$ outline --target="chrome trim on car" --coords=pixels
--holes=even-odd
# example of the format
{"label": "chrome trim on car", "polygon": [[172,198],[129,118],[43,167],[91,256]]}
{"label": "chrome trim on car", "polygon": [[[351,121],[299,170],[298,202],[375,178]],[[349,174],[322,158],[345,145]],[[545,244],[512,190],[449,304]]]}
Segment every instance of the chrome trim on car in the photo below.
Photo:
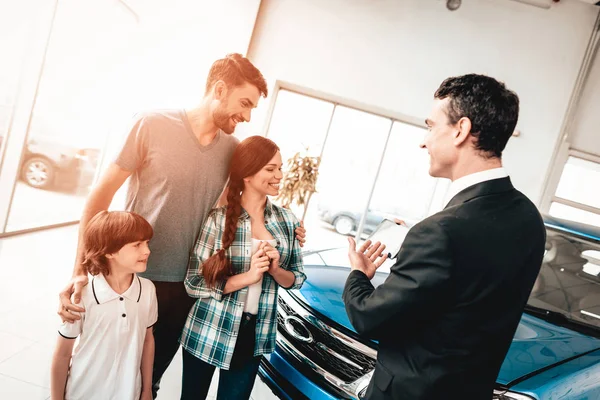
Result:
{"label": "chrome trim on car", "polygon": [[[281,307],[278,307],[278,311],[285,321],[293,320],[302,324],[306,321],[316,327],[322,332],[331,336],[334,340],[338,340],[345,345],[375,360],[377,351],[349,337],[343,333],[329,326],[318,319],[301,306],[295,298],[285,291],[280,291],[279,295],[286,305],[294,312],[302,318],[291,316]],[[331,373],[326,370],[308,358],[290,342],[287,338],[280,334],[277,334],[277,344],[300,363],[307,366],[326,380],[326,381],[335,386],[354,399],[358,399],[360,393],[364,391],[369,384],[373,374],[374,370],[367,371],[363,376],[352,382],[347,382]],[[326,346],[326,345],[317,341],[316,346],[349,365],[360,370],[365,369],[351,360]],[[290,330],[284,322],[285,330],[293,337],[301,341]],[[312,334],[309,333],[313,341]],[[291,330],[294,331],[292,326]]]}
{"label": "chrome trim on car", "polygon": [[493,391],[493,395],[492,400],[534,400],[533,398],[527,395],[506,390],[494,389]]}
{"label": "chrome trim on car", "polygon": [[337,358],[353,366],[358,369],[363,370],[363,368],[349,359],[331,349],[322,343],[319,342],[315,344],[323,350]]}
{"label": "chrome trim on car", "polygon": [[354,382],[348,383],[325,370],[306,357],[299,351],[284,337],[281,335],[277,335],[277,344],[280,346],[295,358],[299,362],[306,365],[321,376],[330,383],[339,388],[347,394],[355,399],[358,399],[358,395],[369,383],[373,374],[372,370]]}
{"label": "chrome trim on car", "polygon": [[300,305],[290,294],[285,291],[280,291],[279,295],[292,310],[303,318],[322,331],[329,334],[333,338],[340,341],[346,345],[359,351],[365,355],[374,359],[377,359],[377,352],[373,349],[356,340],[349,337],[345,334],[319,320]]}
{"label": "chrome trim on car", "polygon": [[[284,326],[286,330],[291,336],[300,341],[307,343],[313,343],[314,339],[311,333],[304,325],[303,321],[299,318],[295,316],[290,316],[288,315],[284,317]],[[291,321],[297,322],[305,330],[306,334],[305,336],[299,332],[292,326]],[[282,316],[284,313],[282,311]]]}

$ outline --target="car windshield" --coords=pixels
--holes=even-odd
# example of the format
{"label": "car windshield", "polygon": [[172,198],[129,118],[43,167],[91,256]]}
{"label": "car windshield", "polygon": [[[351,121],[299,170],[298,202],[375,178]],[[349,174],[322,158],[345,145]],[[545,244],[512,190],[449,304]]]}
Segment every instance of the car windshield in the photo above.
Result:
{"label": "car windshield", "polygon": [[548,229],[547,234],[546,248],[540,272],[532,290],[528,303],[531,306],[563,314],[570,320],[600,328],[600,244],[593,241],[587,240]]}
{"label": "car windshield", "polygon": [[[599,329],[600,325],[600,242],[548,229],[546,247],[542,265],[528,301],[528,305],[538,309],[546,310],[563,315],[570,321],[584,324]],[[306,265],[349,267],[347,248],[338,248],[312,253],[305,256],[304,261]],[[394,260],[387,260],[378,271],[389,273],[390,267],[394,264]]]}

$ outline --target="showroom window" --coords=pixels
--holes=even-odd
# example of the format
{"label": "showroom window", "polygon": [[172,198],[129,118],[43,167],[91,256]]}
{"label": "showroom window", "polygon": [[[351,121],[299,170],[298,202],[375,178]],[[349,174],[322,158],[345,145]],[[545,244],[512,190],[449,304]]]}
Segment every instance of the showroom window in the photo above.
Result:
{"label": "showroom window", "polygon": [[563,169],[555,194],[550,205],[549,214],[555,217],[571,220],[591,225],[600,226],[600,184],[600,157],[579,152],[572,150]]}
{"label": "showroom window", "polygon": [[[87,195],[94,180],[113,116],[118,115],[113,108],[111,99],[119,89],[118,73],[123,73],[123,60],[130,44],[126,38],[132,38],[137,21],[116,3],[95,2],[94,6],[73,0],[61,0],[58,5],[37,94],[28,128],[27,136],[6,230],[17,231],[79,219]],[[106,117],[99,118],[98,112]]]}
{"label": "showroom window", "polygon": [[[16,2],[5,2],[0,7],[0,50],[4,56],[0,68],[0,235],[10,234],[76,222],[80,217],[90,188],[114,157],[122,143],[135,113],[146,110],[196,106],[202,95],[206,77],[212,63],[230,52],[244,53],[248,47],[259,4],[259,0],[207,2],[184,0],[178,2],[178,7],[164,8],[157,2],[140,1],[20,0]],[[227,18],[231,26],[226,33],[203,43],[201,51],[188,51],[198,45],[198,40],[222,28],[222,18]],[[125,184],[114,199],[110,209],[123,209]],[[231,13],[233,3],[239,12]]]}
{"label": "showroom window", "polygon": [[[288,90],[282,89],[277,92],[276,101],[266,135],[280,146],[284,162],[298,153],[305,155],[321,157],[316,193],[311,197],[305,220],[308,233],[306,248],[311,249],[347,246],[346,235],[368,235],[385,218],[398,218],[412,224],[428,215],[438,180],[428,176],[428,153],[418,147],[426,132],[423,127]],[[302,215],[303,210],[293,208],[297,215]]]}
{"label": "showroom window", "polygon": [[[2,191],[3,203],[9,197],[9,206],[1,211],[3,215],[0,233],[22,231],[79,220],[88,191],[95,180],[111,126],[119,114],[115,108],[122,105],[114,97],[122,89],[120,76],[125,75],[127,65],[124,61],[129,52],[137,25],[136,19],[117,2],[83,2],[72,0],[49,2],[54,7],[37,7],[39,0],[27,0],[26,8],[21,15],[12,15],[13,24],[3,25],[4,29],[19,31],[24,26],[30,26],[22,44],[15,49],[14,34],[2,35],[13,47],[7,49],[17,57],[7,57],[8,63],[2,63],[0,75],[17,87],[5,93],[15,94],[3,102],[0,112],[1,134],[7,143],[7,150],[2,152]],[[48,23],[42,26],[33,26],[38,19]],[[10,13],[15,14],[20,8],[11,8]],[[31,13],[31,8],[37,9],[38,13]]]}

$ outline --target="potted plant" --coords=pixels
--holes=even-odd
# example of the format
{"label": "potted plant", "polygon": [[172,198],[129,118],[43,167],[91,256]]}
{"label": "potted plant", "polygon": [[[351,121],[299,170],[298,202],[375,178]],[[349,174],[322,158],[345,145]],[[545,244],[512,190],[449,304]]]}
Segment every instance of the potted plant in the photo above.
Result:
{"label": "potted plant", "polygon": [[316,184],[318,176],[318,169],[320,162],[320,157],[316,156],[308,156],[308,149],[306,149],[306,155],[302,155],[298,152],[291,158],[287,162],[279,195],[276,199],[282,207],[289,208],[295,203],[298,206],[304,207],[301,220],[304,220],[312,194],[316,192]]}

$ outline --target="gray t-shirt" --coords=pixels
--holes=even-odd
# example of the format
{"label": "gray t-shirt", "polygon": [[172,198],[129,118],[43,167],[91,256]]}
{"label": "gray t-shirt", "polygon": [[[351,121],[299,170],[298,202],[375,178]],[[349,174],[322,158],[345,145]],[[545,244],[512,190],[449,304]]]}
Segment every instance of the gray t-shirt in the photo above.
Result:
{"label": "gray t-shirt", "polygon": [[236,138],[219,131],[213,141],[207,146],[202,146],[193,133],[186,114],[183,110],[149,112],[137,115],[133,126],[115,162],[119,167],[132,172],[126,199],[126,210],[135,212],[147,219],[154,229],[154,236],[150,242],[151,251],[146,272],[138,275],[156,281],[181,282],[185,279],[190,252],[209,212],[215,205],[227,181],[229,163],[234,150],[239,142]]}

